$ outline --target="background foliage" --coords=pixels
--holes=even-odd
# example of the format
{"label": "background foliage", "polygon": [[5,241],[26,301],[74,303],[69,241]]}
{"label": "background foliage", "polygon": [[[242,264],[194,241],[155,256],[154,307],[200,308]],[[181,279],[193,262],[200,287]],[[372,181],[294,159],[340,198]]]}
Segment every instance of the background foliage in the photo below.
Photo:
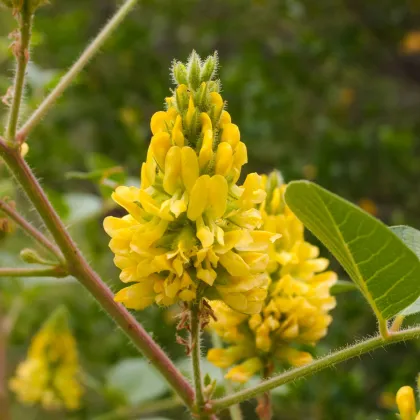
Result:
{"label": "background foliage", "polygon": [[[417,1],[377,0],[366,2],[355,0],[216,0],[209,2],[194,0],[144,0],[31,137],[28,159],[90,261],[112,288],[119,288],[118,278],[101,224],[104,216],[114,211],[109,199],[109,189],[68,173],[76,171],[85,172],[105,167],[125,167],[130,183],[138,183],[139,170],[150,138],[149,120],[169,93],[168,67],[174,57],[184,60],[194,47],[202,56],[219,50],[223,91],[231,114],[249,148],[250,162],[246,170],[265,172],[278,167],[287,179],[308,178],[365,207],[389,224],[420,225],[420,142],[420,36],[415,31],[420,28],[420,7]],[[170,394],[166,387],[150,370],[124,338],[79,285],[70,281],[1,281],[1,300],[6,306],[13,295],[21,292],[25,303],[9,346],[10,374],[24,355],[30,339],[47,315],[61,302],[71,308],[73,329],[79,344],[87,390],[84,408],[74,414],[54,413],[48,419],[100,419],[100,415],[138,405]],[[276,418],[284,420],[303,419],[395,419],[388,392],[394,392],[403,384],[413,384],[418,369],[417,342],[393,347],[295,384],[275,391]],[[41,9],[37,17],[27,93],[27,112],[34,107],[116,9],[115,0],[54,1],[52,6]],[[375,320],[360,296],[353,292],[339,296],[330,335],[315,349],[318,355],[374,332]],[[151,308],[137,316],[179,364],[186,366],[182,347],[174,343],[174,312]],[[3,8],[0,12],[0,92],[7,92],[12,74],[12,62],[7,35],[15,27],[12,19]],[[16,254],[28,241],[19,233],[1,240],[0,265],[16,264]],[[15,197],[19,209],[38,224],[36,216],[2,171],[0,181],[0,193]],[[14,402],[14,418],[42,419],[46,415],[35,409],[25,409]],[[184,410],[175,408],[157,414],[173,419],[183,418]],[[244,404],[245,419],[254,419],[252,402]],[[129,418],[125,414],[108,418]],[[121,181],[122,174],[113,177]]]}

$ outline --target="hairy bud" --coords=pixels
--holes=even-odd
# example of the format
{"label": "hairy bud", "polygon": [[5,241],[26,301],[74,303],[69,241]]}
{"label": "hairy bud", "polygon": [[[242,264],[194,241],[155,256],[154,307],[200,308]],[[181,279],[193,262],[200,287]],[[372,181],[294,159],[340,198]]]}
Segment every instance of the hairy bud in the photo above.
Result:
{"label": "hairy bud", "polygon": [[51,262],[46,261],[46,260],[39,255],[34,249],[26,248],[20,251],[20,258],[25,262],[29,264],[34,264],[51,265]]}
{"label": "hairy bud", "polygon": [[172,75],[175,83],[179,84],[183,84],[187,85],[188,83],[188,76],[186,67],[182,62],[178,61],[174,61],[172,67]]}

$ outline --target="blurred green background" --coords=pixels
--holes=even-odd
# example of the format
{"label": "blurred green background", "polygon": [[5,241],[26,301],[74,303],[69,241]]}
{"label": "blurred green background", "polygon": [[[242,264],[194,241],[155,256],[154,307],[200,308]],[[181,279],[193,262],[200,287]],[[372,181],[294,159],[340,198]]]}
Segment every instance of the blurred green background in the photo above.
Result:
{"label": "blurred green background", "polygon": [[[120,287],[118,277],[101,223],[104,216],[114,211],[109,201],[109,189],[70,173],[110,167],[125,168],[129,183],[138,183],[139,170],[150,139],[149,117],[162,107],[171,85],[168,69],[173,58],[185,60],[193,48],[204,57],[217,49],[220,55],[223,96],[249,150],[248,172],[281,169],[286,179],[308,178],[359,204],[389,224],[405,223],[420,227],[420,31],[420,2],[391,0],[253,0],[176,1],[144,0],[85,70],[31,137],[28,160],[89,260],[113,289]],[[134,359],[139,355],[79,284],[74,282],[0,279],[1,303],[6,309],[18,294],[25,302],[8,347],[9,375],[24,356],[32,335],[57,305],[64,303],[71,309],[71,323],[79,345],[86,390],[83,408],[75,413],[46,413],[36,408],[25,409],[12,399],[13,419],[178,419],[189,418],[181,408],[153,411],[150,401],[170,398],[170,392],[144,361]],[[395,419],[390,394],[405,384],[413,385],[419,369],[419,343],[409,343],[381,350],[275,391],[275,420]],[[115,0],[52,0],[53,4],[39,11],[36,21],[26,97],[26,115],[31,112],[113,13],[117,5]],[[367,336],[375,331],[375,320],[357,292],[340,295],[329,334],[316,349],[317,355]],[[186,365],[183,348],[174,342],[174,313],[154,308],[135,314],[182,367]],[[6,9],[0,9],[0,92],[5,94],[11,83],[13,65],[8,36],[16,24]],[[29,243],[20,233],[1,239],[0,265],[18,265],[18,251]],[[39,225],[35,213],[8,179],[4,170],[0,174],[0,194],[14,197],[21,212]],[[255,419],[254,402],[242,404],[246,420]],[[119,173],[112,178],[120,182],[125,174]],[[0,114],[5,115],[7,108],[1,105]],[[212,376],[219,372],[210,367]]]}

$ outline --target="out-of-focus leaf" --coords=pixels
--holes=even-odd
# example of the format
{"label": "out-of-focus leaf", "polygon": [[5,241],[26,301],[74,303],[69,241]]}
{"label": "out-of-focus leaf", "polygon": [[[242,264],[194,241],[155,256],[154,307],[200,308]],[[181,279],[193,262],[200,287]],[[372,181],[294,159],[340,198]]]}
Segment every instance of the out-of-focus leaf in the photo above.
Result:
{"label": "out-of-focus leaf", "polygon": [[[201,369],[203,377],[208,375],[212,379],[216,379],[219,383],[224,380],[221,369],[215,366],[206,359],[201,359]],[[188,357],[177,362],[177,366],[184,375],[192,379],[191,361]]]}
{"label": "out-of-focus leaf", "polygon": [[332,287],[330,291],[332,295],[335,295],[352,291],[359,290],[354,282],[352,282],[342,280],[338,280]]}
{"label": "out-of-focus leaf", "polygon": [[[411,227],[407,226],[393,226],[391,228],[394,233],[399,236],[408,247],[420,258],[420,231]],[[406,316],[420,312],[420,299],[417,299],[416,301],[402,311],[401,310],[401,314]]]}
{"label": "out-of-focus leaf", "polygon": [[72,224],[80,223],[96,215],[101,211],[103,203],[101,198],[97,196],[92,194],[82,193],[70,193],[64,196],[65,201],[69,209],[69,212],[66,221]]}
{"label": "out-of-focus leaf", "polygon": [[65,220],[68,219],[68,218],[70,214],[70,210],[69,205],[64,195],[60,193],[50,189],[47,189],[46,191],[48,198],[59,215],[59,216]]}
{"label": "out-of-focus leaf", "polygon": [[420,261],[416,254],[394,233],[386,226],[378,220],[351,203],[313,183],[306,181],[296,181],[289,184],[285,194],[287,203],[300,220],[316,235],[333,254],[342,265],[361,291],[378,317],[389,319],[414,302],[420,296]]}
{"label": "out-of-focus leaf", "polygon": [[148,362],[142,359],[125,359],[110,369],[106,377],[106,384],[108,389],[119,394],[126,402],[132,405],[137,405],[149,400],[153,400],[165,393],[168,389],[167,384]]}
{"label": "out-of-focus leaf", "polygon": [[420,259],[420,231],[414,228],[407,226],[394,226],[390,228]]}

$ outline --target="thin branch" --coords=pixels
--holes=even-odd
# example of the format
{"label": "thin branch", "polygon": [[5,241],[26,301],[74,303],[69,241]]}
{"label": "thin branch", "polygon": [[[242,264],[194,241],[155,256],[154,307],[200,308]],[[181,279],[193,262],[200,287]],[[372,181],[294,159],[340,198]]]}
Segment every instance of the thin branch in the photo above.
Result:
{"label": "thin branch", "polygon": [[16,211],[16,210],[9,205],[3,200],[0,200],[0,210],[6,214],[20,226],[27,234],[33,238],[42,245],[54,255],[55,255],[60,262],[64,264],[65,260],[63,255],[57,246],[55,245],[48,239],[39,231],[35,228],[26,220],[20,215]]}
{"label": "thin branch", "polygon": [[180,407],[182,404],[180,400],[172,397],[164,400],[153,401],[136,407],[123,407],[116,410],[110,413],[103,414],[96,417],[92,420],[122,420],[138,418],[141,416],[150,415],[165,411],[168,411]]}
{"label": "thin branch", "polygon": [[22,98],[24,90],[27,64],[29,60],[29,45],[31,36],[32,18],[32,14],[30,10],[31,6],[29,1],[23,1],[21,11],[18,13],[17,18],[19,22],[19,31],[14,42],[14,46],[13,49],[16,56],[17,64],[16,73],[14,82],[12,102],[8,119],[6,130],[6,139],[9,145],[16,145],[16,132],[19,119]]}
{"label": "thin branch", "polygon": [[194,392],[190,384],[182,375],[167,355],[128,311],[124,306],[114,301],[114,296],[112,292],[94,271],[87,262],[66,229],[63,223],[52,206],[42,188],[30,168],[17,150],[10,148],[0,138],[0,155],[3,159],[40,215],[66,259],[69,273],[79,280],[95,298],[100,305],[121,328],[138,348],[158,370],[184,402],[187,406],[191,407],[194,399]]}
{"label": "thin branch", "polygon": [[60,278],[67,277],[69,274],[63,267],[59,266],[47,268],[0,268],[0,277],[51,277]]}
{"label": "thin branch", "polygon": [[17,137],[21,143],[27,137],[30,131],[39,123],[61,95],[69,86],[92,58],[98,52],[105,42],[113,33],[136,4],[138,0],[127,0],[96,37],[70,69],[61,79],[57,85],[39,106],[35,112],[30,116],[26,123],[22,126],[18,132]]}
{"label": "thin branch", "polygon": [[[243,420],[242,412],[241,409],[240,404],[234,404],[229,407],[229,413],[232,420]],[[211,335],[212,343],[213,348],[222,348],[222,341],[218,335],[213,331]],[[231,381],[225,379],[224,382],[226,393],[228,395],[233,394],[233,387]],[[226,370],[221,368],[222,374],[225,378]]]}
{"label": "thin branch", "polygon": [[212,408],[211,412],[216,412],[227,408],[234,404],[253,398],[263,393],[283,385],[314,374],[324,369],[331,367],[337,363],[343,362],[384,346],[408,340],[416,339],[420,337],[420,326],[392,333],[387,337],[377,336],[353,345],[328,355],[300,368],[293,369],[272,378],[256,386],[216,400],[211,401]]}
{"label": "thin branch", "polygon": [[208,419],[207,415],[203,414],[203,410],[205,402],[203,391],[203,387],[200,361],[201,357],[201,341],[200,309],[200,303],[192,303],[190,310],[190,345],[195,392],[195,400],[197,413],[200,419]]}

